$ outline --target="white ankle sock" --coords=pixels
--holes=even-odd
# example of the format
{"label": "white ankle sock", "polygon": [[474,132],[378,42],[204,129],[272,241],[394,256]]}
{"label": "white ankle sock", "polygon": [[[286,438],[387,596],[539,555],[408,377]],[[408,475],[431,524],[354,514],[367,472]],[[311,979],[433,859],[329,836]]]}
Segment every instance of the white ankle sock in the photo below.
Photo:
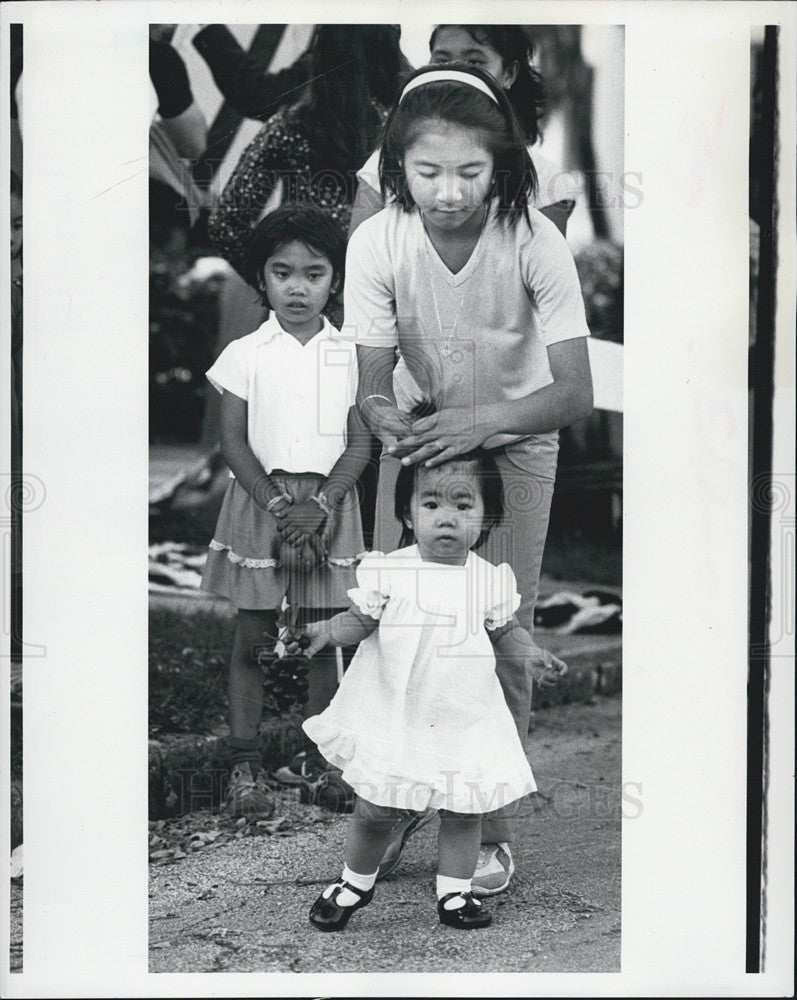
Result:
{"label": "white ankle sock", "polygon": [[[368,875],[356,873],[344,864],[341,880],[364,892],[368,891],[374,886],[378,871]],[[346,887],[338,894],[336,902],[341,906],[350,906],[360,901],[360,897]],[[334,888],[334,884],[324,891],[323,896],[328,899]]]}
{"label": "white ankle sock", "polygon": [[[472,887],[472,881],[470,878],[466,879],[461,879],[439,875],[436,876],[436,882],[437,896],[438,900],[451,893],[463,893],[470,892]],[[443,907],[447,910],[452,910],[460,908],[465,905],[465,900],[460,897],[454,897],[446,902]]]}

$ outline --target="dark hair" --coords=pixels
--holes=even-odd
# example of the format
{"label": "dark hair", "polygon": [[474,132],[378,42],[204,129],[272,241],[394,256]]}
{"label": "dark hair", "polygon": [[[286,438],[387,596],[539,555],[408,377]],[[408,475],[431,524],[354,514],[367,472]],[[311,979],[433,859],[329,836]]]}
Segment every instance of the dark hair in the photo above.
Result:
{"label": "dark hair", "polygon": [[[372,25],[322,24],[317,28],[312,55],[310,81],[306,94],[293,111],[309,131],[310,168],[314,171],[325,169],[346,172],[359,169],[377,144],[384,112],[397,98],[401,81],[402,59],[399,43],[400,29],[394,25]],[[382,114],[374,105],[374,101],[383,107]]]}
{"label": "dark hair", "polygon": [[429,49],[433,51],[438,32],[445,28],[459,28],[468,33],[476,43],[493,49],[501,58],[505,69],[513,62],[517,65],[517,75],[512,85],[506,92],[529,144],[534,144],[541,135],[540,120],[544,116],[546,96],[544,83],[541,76],[531,65],[533,54],[533,41],[520,25],[440,25],[436,26],[429,40]]}
{"label": "dark hair", "polygon": [[12,169],[10,171],[10,194],[22,198],[23,194],[22,183],[18,174]]}
{"label": "dark hair", "polygon": [[[475,87],[456,81],[434,82],[411,90],[391,111],[385,124],[379,166],[380,184],[385,200],[392,196],[405,211],[411,211],[416,205],[407,185],[402,163],[406,149],[417,137],[417,123],[421,120],[437,119],[481,132],[494,159],[494,177],[485,200],[498,199],[497,217],[514,225],[522,216],[529,222],[527,203],[537,192],[537,175],[526,148],[526,142],[506,94],[491,75],[466,64],[450,64],[445,67],[474,77],[487,85],[495,97],[495,102]],[[431,72],[439,72],[440,66],[427,66],[413,73],[408,82],[418,79]]]}
{"label": "dark hair", "polygon": [[312,206],[288,206],[274,211],[265,216],[254,230],[248,249],[245,275],[249,284],[261,293],[261,300],[265,306],[271,308],[262,279],[262,271],[267,260],[281,247],[295,240],[300,242],[313,251],[329,259],[333,272],[333,296],[342,288],[345,266],[345,240],[340,227],[319,209]]}
{"label": "dark hair", "polygon": [[[481,531],[474,547],[481,545],[488,536],[491,530],[502,521],[504,510],[503,484],[500,472],[492,454],[485,449],[477,448],[440,464],[434,468],[441,469],[451,466],[461,465],[476,478],[479,484],[484,507],[484,515]],[[412,529],[407,526],[405,519],[408,513],[415,488],[418,470],[426,468],[419,463],[400,467],[396,484],[394,510],[396,518],[402,525],[402,534],[398,547],[405,547],[414,543],[415,539]]]}

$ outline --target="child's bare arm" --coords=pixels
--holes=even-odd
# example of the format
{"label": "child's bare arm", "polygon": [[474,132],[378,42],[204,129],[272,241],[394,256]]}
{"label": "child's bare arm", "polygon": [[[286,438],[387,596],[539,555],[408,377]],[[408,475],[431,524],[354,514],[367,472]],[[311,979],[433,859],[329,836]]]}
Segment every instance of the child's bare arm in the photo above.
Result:
{"label": "child's bare arm", "polygon": [[567,665],[547,650],[542,649],[533,640],[526,630],[514,619],[506,625],[488,633],[493,643],[497,656],[529,664],[533,679],[542,686],[553,686],[567,673]]}
{"label": "child's bare arm", "polygon": [[247,402],[226,389],[222,395],[220,418],[220,440],[222,456],[240,484],[261,508],[269,510],[278,519],[290,505],[290,498],[275,500],[282,497],[281,491],[275,486],[250,448],[247,438],[247,422],[248,406]]}
{"label": "child's bare arm", "polygon": [[362,613],[353,607],[327,620],[309,623],[303,627],[303,633],[311,638],[311,643],[304,651],[305,656],[311,657],[327,645],[340,646],[354,646],[361,642],[378,627],[379,621]]}

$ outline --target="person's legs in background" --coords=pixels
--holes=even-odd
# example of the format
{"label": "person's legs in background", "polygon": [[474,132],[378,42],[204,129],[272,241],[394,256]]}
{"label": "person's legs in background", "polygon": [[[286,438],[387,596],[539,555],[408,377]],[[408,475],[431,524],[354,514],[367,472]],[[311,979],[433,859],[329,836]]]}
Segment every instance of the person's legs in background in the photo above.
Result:
{"label": "person's legs in background", "polygon": [[[505,453],[497,453],[496,460],[504,482],[506,505],[503,523],[494,530],[479,553],[495,564],[509,562],[516,575],[521,601],[517,614],[518,622],[533,636],[533,621],[544,547],[547,533],[554,486],[555,456],[551,475],[536,475],[520,469]],[[485,815],[482,824],[482,846],[473,884],[474,896],[499,894],[508,887],[514,868],[510,846],[516,835],[518,802]],[[531,708],[532,682],[526,664],[499,657],[497,661],[497,673],[522,744],[526,749]]]}

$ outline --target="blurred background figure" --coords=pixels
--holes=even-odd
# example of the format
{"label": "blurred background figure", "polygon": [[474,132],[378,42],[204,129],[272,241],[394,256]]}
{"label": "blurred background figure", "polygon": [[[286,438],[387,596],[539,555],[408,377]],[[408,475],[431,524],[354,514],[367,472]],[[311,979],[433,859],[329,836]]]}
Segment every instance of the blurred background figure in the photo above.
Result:
{"label": "blurred background figure", "polygon": [[[204,59],[225,102],[241,116],[265,122],[284,104],[297,99],[302,88],[310,79],[312,58],[308,48],[293,64],[280,68],[271,68],[271,58],[277,40],[281,37],[283,25],[259,25],[249,50],[245,50],[227,26],[219,24],[198,25],[199,30],[193,35],[192,44]],[[210,140],[209,147],[212,151],[216,141]]]}
{"label": "blurred background figure", "polygon": [[209,234],[226,259],[242,274],[249,239],[254,226],[265,213],[278,205],[310,203],[321,209],[346,232],[349,224],[357,171],[376,144],[386,113],[398,95],[402,68],[398,30],[395,26],[321,25],[317,30],[311,55],[310,82],[300,98],[271,117],[243,154],[210,218]]}

